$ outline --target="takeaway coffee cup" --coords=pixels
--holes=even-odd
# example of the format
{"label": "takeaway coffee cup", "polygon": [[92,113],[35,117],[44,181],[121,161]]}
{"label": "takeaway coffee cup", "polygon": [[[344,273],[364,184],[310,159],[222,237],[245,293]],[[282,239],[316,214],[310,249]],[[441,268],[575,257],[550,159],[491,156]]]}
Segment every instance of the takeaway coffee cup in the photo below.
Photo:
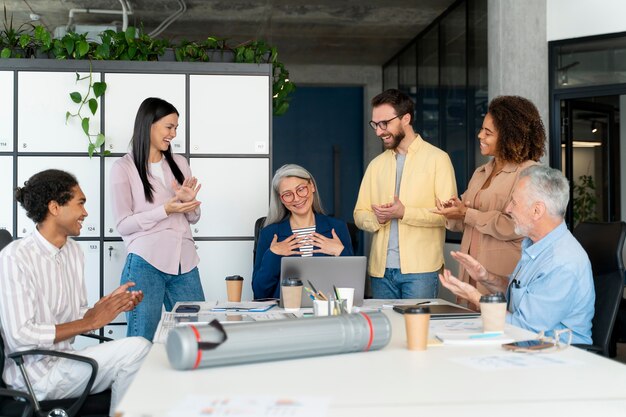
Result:
{"label": "takeaway coffee cup", "polygon": [[243,282],[243,277],[236,275],[232,275],[225,278],[227,289],[227,298],[229,302],[240,302],[241,298]]}
{"label": "takeaway coffee cup", "polygon": [[427,346],[427,341],[429,329],[430,313],[430,309],[427,307],[414,307],[405,309],[404,312],[408,349],[420,351],[426,350]]}
{"label": "takeaway coffee cup", "polygon": [[506,299],[503,293],[496,293],[494,294],[489,294],[481,296],[480,300],[481,316],[483,324],[483,332],[503,332],[505,323],[506,313]]}
{"label": "takeaway coffee cup", "polygon": [[281,284],[281,288],[283,304],[285,311],[290,312],[295,312],[299,310],[301,305],[301,298],[302,294],[303,284],[300,278],[295,278],[293,277],[284,279]]}

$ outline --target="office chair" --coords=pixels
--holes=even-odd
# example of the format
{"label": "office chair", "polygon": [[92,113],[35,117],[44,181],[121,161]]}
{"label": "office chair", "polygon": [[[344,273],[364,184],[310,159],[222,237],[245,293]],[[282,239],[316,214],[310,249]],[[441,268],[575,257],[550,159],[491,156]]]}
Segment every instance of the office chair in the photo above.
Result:
{"label": "office chair", "polygon": [[3,229],[1,230],[0,231],[0,251],[10,243],[11,243],[13,239],[11,234],[8,230],[4,229]]}
{"label": "office chair", "polygon": [[[40,417],[47,416],[52,409],[63,409],[69,417],[91,416],[96,417],[105,417],[109,415],[110,407],[110,389],[97,394],[89,395],[97,374],[98,366],[97,362],[93,359],[73,354],[48,350],[35,349],[27,351],[13,353],[7,356],[17,363],[23,376],[28,380],[25,369],[23,365],[25,356],[34,355],[54,356],[74,360],[85,363],[91,366],[91,376],[83,392],[79,398],[71,398],[67,399],[38,401],[30,387],[27,392],[8,389],[3,379],[0,377],[0,416],[7,417]],[[4,369],[5,356],[3,339],[0,334],[0,370]],[[91,336],[100,339],[110,339],[92,335]],[[25,401],[16,400],[15,397],[21,398]]]}
{"label": "office chair", "polygon": [[351,222],[347,222],[347,226],[349,233],[353,250],[353,253],[356,254],[358,250],[359,242],[358,235],[359,237],[359,230],[355,223]]}
{"label": "office chair", "polygon": [[256,257],[257,245],[261,229],[264,227],[264,223],[266,218],[265,216],[259,218],[255,221],[254,230],[254,236],[253,257],[253,265],[254,265]]}
{"label": "office chair", "polygon": [[626,222],[582,222],[574,230],[573,234],[587,253],[591,263],[594,276],[594,285],[596,296],[594,317],[592,321],[592,335],[593,345],[577,345],[611,358],[616,355],[616,339],[615,326],[619,308],[622,302],[624,285],[624,266],[622,253],[626,236]]}

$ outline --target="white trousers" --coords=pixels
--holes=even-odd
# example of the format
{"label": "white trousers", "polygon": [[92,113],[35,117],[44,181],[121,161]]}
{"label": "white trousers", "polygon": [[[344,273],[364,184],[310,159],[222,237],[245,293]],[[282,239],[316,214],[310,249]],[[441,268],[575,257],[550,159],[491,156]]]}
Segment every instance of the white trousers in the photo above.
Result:
{"label": "white trousers", "polygon": [[[71,353],[95,359],[98,364],[98,372],[91,393],[99,393],[111,387],[111,402],[110,415],[113,416],[116,408],[140,367],[152,344],[142,337],[129,337],[123,339],[100,344],[76,351]],[[84,390],[89,378],[91,367],[87,364],[63,358],[59,358],[45,376],[37,381],[31,381],[38,400],[59,399],[78,397]]]}

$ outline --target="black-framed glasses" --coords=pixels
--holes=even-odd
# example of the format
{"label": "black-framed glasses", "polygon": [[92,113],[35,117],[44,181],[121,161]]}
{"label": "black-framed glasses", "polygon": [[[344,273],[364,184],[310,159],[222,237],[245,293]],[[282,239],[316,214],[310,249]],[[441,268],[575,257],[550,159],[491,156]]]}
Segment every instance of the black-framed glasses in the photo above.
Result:
{"label": "black-framed glasses", "polygon": [[382,130],[387,130],[388,124],[391,121],[395,119],[400,117],[402,115],[398,115],[390,119],[377,122],[375,122],[372,120],[369,121],[369,126],[375,131],[378,127]]}
{"label": "black-framed glasses", "polygon": [[295,191],[295,195],[293,191],[287,191],[283,193],[280,195],[280,199],[285,203],[290,203],[294,201],[296,195],[302,198],[308,197],[309,193],[309,188],[308,184],[304,184],[299,186],[298,186]]}

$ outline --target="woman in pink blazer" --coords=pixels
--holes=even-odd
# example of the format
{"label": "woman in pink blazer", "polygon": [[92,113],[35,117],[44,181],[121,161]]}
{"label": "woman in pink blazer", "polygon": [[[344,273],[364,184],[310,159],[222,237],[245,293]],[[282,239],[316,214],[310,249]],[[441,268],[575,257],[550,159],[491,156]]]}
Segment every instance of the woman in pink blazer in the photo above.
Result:
{"label": "woman in pink blazer", "polygon": [[[463,232],[460,251],[471,255],[484,265],[490,275],[506,280],[521,257],[521,243],[522,237],[515,229],[513,219],[504,211],[510,200],[513,188],[521,171],[528,166],[536,164],[545,152],[545,130],[538,111],[532,102],[524,98],[516,96],[500,96],[491,101],[478,136],[481,155],[492,157],[490,161],[476,169],[465,192],[460,199],[455,197],[445,202],[438,202],[436,212],[446,217],[446,227],[450,230]],[[486,292],[485,288],[475,282],[461,266],[459,272],[459,278],[474,285],[482,292]]]}
{"label": "woman in pink blazer", "polygon": [[117,230],[124,240],[128,254],[120,282],[134,281],[145,295],[140,307],[127,314],[128,325],[127,336],[144,336],[152,341],[161,316],[162,304],[169,312],[177,301],[205,301],[197,266],[199,262],[190,228],[200,217],[200,202],[195,199],[201,186],[192,174],[188,162],[183,156],[171,153],[170,143],[176,136],[179,114],[173,105],[158,98],[147,98],[140,106],[136,116],[132,141],[132,151],[113,164],[111,175],[111,193]]}

